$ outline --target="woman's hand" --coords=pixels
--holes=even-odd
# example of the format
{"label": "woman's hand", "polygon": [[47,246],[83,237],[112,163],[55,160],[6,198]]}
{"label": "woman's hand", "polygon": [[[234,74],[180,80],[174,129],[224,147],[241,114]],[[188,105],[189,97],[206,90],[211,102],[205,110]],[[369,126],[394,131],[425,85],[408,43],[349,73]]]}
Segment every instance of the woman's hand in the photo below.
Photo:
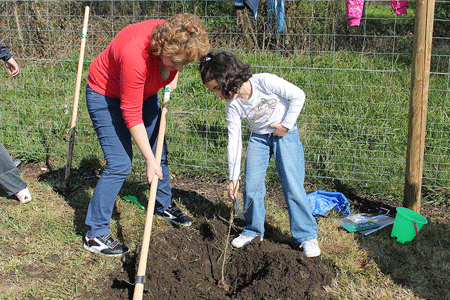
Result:
{"label": "woman's hand", "polygon": [[236,197],[237,192],[239,188],[239,181],[237,180],[230,180],[227,187],[227,190],[229,198],[234,202]]}
{"label": "woman's hand", "polygon": [[179,72],[178,71],[174,78],[168,85],[170,86],[171,92],[172,92],[176,89],[177,85]]}
{"label": "woman's hand", "polygon": [[162,180],[163,178],[162,170],[161,166],[157,163],[155,159],[150,159],[150,160],[146,162],[147,170],[147,179],[150,185],[155,175],[157,176],[159,180]]}

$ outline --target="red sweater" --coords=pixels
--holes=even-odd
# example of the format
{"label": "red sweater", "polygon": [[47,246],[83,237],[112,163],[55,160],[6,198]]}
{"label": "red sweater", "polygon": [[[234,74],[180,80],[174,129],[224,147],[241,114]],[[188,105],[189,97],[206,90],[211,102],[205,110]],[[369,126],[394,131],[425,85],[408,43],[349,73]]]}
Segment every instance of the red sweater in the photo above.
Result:
{"label": "red sweater", "polygon": [[120,99],[123,117],[128,128],[143,123],[142,116],[143,101],[173,80],[177,72],[176,70],[171,72],[168,79],[164,82],[161,77],[159,66],[159,58],[151,53],[150,46],[151,33],[156,25],[164,23],[166,20],[154,19],[130,25],[121,30],[104,51],[96,57],[90,66],[87,81],[90,87],[95,91],[103,95],[115,98]]}

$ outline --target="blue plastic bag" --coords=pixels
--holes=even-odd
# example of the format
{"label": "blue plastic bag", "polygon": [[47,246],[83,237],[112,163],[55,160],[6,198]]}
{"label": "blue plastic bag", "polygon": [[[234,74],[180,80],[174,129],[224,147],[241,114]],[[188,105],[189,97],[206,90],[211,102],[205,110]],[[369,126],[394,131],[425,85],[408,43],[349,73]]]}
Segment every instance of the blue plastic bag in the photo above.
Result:
{"label": "blue plastic bag", "polygon": [[307,195],[307,199],[313,215],[316,218],[320,216],[324,216],[328,212],[334,208],[339,211],[344,215],[350,215],[350,205],[348,201],[345,196],[341,193],[337,192],[330,192],[326,191],[318,190]]}

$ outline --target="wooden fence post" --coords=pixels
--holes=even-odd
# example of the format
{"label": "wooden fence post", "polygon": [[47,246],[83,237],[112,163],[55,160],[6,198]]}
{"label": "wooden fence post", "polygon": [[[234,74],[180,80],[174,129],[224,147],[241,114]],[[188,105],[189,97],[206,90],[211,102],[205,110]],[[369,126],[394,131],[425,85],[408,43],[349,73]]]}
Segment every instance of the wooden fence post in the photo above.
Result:
{"label": "wooden fence post", "polygon": [[429,78],[433,30],[435,0],[418,0],[416,2],[413,50],[413,60],[411,80],[411,91],[409,111],[408,141],[407,147],[403,206],[420,213],[424,155],[427,113]]}

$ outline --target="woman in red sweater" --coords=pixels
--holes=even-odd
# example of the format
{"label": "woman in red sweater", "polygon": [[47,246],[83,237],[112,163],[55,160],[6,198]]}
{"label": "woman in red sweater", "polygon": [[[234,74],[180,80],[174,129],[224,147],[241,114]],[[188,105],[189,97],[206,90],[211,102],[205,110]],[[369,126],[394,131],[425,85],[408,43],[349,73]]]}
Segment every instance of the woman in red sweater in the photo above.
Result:
{"label": "woman in red sweater", "polygon": [[89,69],[86,91],[87,108],[106,160],[106,166],[97,184],[90,202],[85,222],[88,228],[84,241],[84,249],[107,256],[118,256],[128,252],[128,248],[114,239],[110,232],[110,222],[116,197],[131,169],[133,155],[131,137],[135,141],[146,162],[146,173],[149,183],[155,174],[159,179],[155,208],[157,215],[178,225],[189,226],[193,221],[172,202],[172,196],[167,159],[167,149],[165,141],[160,166],[156,161],[154,155],[159,124],[160,106],[157,91],[168,84],[172,91],[176,88],[178,76],[184,65],[191,63],[208,52],[210,45],[205,29],[198,17],[189,13],[175,15],[167,20],[159,19],[149,20],[130,25],[121,30],[104,51],[94,59]]}

